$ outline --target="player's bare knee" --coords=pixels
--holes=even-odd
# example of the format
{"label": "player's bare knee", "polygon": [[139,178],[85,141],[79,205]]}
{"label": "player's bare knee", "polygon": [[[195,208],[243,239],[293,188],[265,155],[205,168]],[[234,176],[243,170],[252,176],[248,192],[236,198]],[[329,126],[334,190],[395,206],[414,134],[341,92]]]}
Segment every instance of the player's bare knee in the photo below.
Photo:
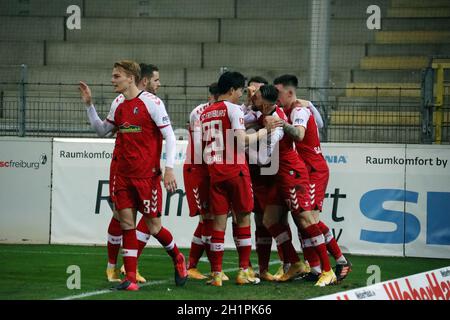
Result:
{"label": "player's bare knee", "polygon": [[314,217],[314,216],[311,211],[303,211],[298,214],[297,215],[298,218],[302,228],[306,228],[316,223]]}
{"label": "player's bare knee", "polygon": [[319,223],[320,221],[319,213],[321,213],[317,210],[313,210],[315,211],[312,211],[312,215],[313,217],[314,223]]}
{"label": "player's bare knee", "polygon": [[120,221],[120,219],[119,212],[117,210],[113,210],[113,218],[119,221]]}
{"label": "player's bare knee", "polygon": [[216,215],[213,224],[213,230],[220,231],[224,231],[226,230],[227,220],[227,215],[225,214],[223,215]]}
{"label": "player's bare knee", "polygon": [[240,213],[236,215],[236,222],[239,227],[245,227],[250,225],[250,212],[246,212],[244,213]]}
{"label": "player's bare knee", "polygon": [[135,229],[136,226],[135,225],[134,221],[130,220],[123,219],[125,220],[120,220],[120,225],[122,230],[128,230]]}
{"label": "player's bare knee", "polygon": [[160,218],[145,218],[146,223],[150,233],[153,236],[159,233],[162,227]]}
{"label": "player's bare knee", "polygon": [[263,220],[263,225],[268,229],[272,226],[277,222],[274,218],[273,216],[269,215],[264,215]]}

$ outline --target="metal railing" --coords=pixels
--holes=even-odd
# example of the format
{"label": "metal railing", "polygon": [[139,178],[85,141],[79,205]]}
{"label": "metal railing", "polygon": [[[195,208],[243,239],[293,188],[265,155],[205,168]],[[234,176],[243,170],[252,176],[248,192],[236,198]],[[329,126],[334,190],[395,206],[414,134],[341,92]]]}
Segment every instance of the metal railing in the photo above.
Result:
{"label": "metal railing", "polygon": [[[378,87],[313,88],[303,87],[298,89],[298,96],[304,99],[312,100],[323,116],[325,126],[320,131],[322,142],[398,143],[427,143],[434,142],[424,139],[423,130],[431,124],[424,125],[424,121],[430,121],[423,114],[423,100],[420,86],[400,87],[402,88]],[[27,83],[22,81],[17,83],[0,83],[0,135],[52,137],[96,137],[88,121],[85,108],[79,96],[78,84],[56,84]],[[206,101],[208,87],[170,86],[163,86],[158,93],[166,106],[174,127],[184,129],[190,112],[197,105]],[[99,116],[103,119],[107,116],[112,101],[116,95],[109,84],[91,84],[94,101]],[[445,144],[450,142],[450,103],[447,92],[442,101],[441,142]],[[313,100],[318,90],[327,90],[327,101]],[[181,134],[178,138],[186,138]]]}

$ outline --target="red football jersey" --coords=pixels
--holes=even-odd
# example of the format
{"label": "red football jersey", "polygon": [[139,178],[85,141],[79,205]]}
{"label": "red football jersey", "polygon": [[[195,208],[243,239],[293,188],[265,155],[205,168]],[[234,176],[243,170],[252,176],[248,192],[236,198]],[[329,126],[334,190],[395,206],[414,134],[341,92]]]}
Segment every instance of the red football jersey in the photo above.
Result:
{"label": "red football jersey", "polygon": [[310,108],[306,107],[295,106],[289,110],[289,122],[295,126],[303,126],[305,129],[305,135],[303,140],[295,142],[298,154],[306,164],[317,170],[318,169],[327,167],[327,163],[323,156],[321,148],[318,128],[314,117]]}
{"label": "red football jersey", "polygon": [[107,120],[115,125],[118,129],[115,147],[118,161],[117,168],[117,174],[125,177],[142,178],[152,177],[160,172],[160,160],[162,148],[162,136],[160,129],[170,125],[170,121],[163,102],[157,97],[150,93],[143,91],[136,97],[129,100],[125,100],[110,110]]}
{"label": "red football jersey", "polygon": [[[294,140],[288,135],[284,133],[282,128],[278,128],[272,132],[271,137],[272,143],[279,141],[279,174],[283,174],[288,172],[292,170],[301,170],[306,167],[303,162],[299,157],[294,147]],[[282,109],[277,106],[271,115],[272,116],[277,117],[285,121],[289,121],[285,113]],[[259,118],[259,122],[263,123],[264,115]],[[274,156],[278,156],[274,153],[272,156],[272,162]]]}
{"label": "red football jersey", "polygon": [[[119,150],[118,142],[120,142],[116,139],[112,157],[110,173],[110,178],[111,178],[116,174],[117,170],[117,162],[118,148]],[[115,98],[111,104],[110,111],[111,113],[111,110],[115,110],[125,99],[124,95],[122,94],[121,94]]]}
{"label": "red football jersey", "polygon": [[186,159],[185,164],[190,165],[205,165],[202,158],[202,127],[200,117],[203,112],[210,104],[208,103],[198,105],[190,114],[189,119],[189,139],[187,148],[186,153]]}
{"label": "red football jersey", "polygon": [[234,135],[234,130],[245,130],[244,121],[244,115],[239,105],[226,101],[219,101],[209,106],[201,115],[200,120],[202,124],[203,160],[207,164],[212,183],[227,180],[239,175],[249,176],[249,171],[245,156],[245,150],[244,145],[239,145],[235,142]]}

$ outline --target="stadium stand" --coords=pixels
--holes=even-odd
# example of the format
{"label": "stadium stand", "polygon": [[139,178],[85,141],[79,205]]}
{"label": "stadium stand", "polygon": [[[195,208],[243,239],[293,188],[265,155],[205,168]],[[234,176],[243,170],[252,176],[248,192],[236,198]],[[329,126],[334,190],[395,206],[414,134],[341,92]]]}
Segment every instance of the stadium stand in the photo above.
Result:
{"label": "stadium stand", "polygon": [[[308,88],[309,66],[309,22],[310,2],[306,0],[286,0],[261,2],[257,0],[194,0],[187,1],[163,0],[147,1],[91,0],[51,1],[35,0],[5,0],[0,3],[0,65],[2,108],[0,115],[0,131],[17,111],[8,111],[17,99],[21,64],[28,65],[27,84],[27,115],[31,121],[48,121],[46,117],[54,111],[59,114],[49,118],[71,122],[74,127],[83,114],[76,115],[76,83],[81,79],[101,86],[95,87],[100,113],[105,114],[109,107],[106,103],[112,95],[109,89],[110,67],[114,61],[124,57],[156,64],[160,67],[163,85],[160,94],[165,101],[176,127],[183,127],[191,107],[204,100],[207,85],[216,80],[221,66],[236,69],[248,76],[261,75],[271,80],[282,73],[293,73],[299,76],[307,99],[310,92]],[[357,1],[335,0],[331,4],[329,100],[320,106],[327,117],[328,141],[347,142],[358,135],[348,134],[348,127],[362,134],[365,126],[372,125],[373,114],[367,112],[383,111],[382,118],[391,117],[387,124],[392,130],[379,129],[381,140],[372,141],[366,133],[367,142],[420,142],[420,120],[402,122],[406,117],[398,117],[396,113],[405,111],[419,113],[421,100],[421,70],[429,65],[431,56],[449,54],[450,43],[450,2],[441,0],[419,1],[387,0],[376,1],[381,10],[382,30],[367,30],[367,8],[374,1],[366,0]],[[66,10],[69,5],[79,5],[82,15],[81,30],[68,30],[65,26]],[[84,121],[78,125],[81,132],[89,128]],[[59,109],[57,102],[71,105]],[[448,131],[442,141],[449,141]]]}

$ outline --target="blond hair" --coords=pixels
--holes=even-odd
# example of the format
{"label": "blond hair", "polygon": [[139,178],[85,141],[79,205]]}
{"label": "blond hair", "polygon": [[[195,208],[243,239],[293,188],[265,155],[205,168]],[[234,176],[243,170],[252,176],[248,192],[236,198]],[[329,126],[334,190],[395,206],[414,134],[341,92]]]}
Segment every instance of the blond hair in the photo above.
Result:
{"label": "blond hair", "polygon": [[139,65],[137,62],[130,60],[122,60],[114,63],[114,68],[121,68],[126,74],[130,76],[130,75],[134,76],[136,86],[139,82],[141,77],[141,70]]}

